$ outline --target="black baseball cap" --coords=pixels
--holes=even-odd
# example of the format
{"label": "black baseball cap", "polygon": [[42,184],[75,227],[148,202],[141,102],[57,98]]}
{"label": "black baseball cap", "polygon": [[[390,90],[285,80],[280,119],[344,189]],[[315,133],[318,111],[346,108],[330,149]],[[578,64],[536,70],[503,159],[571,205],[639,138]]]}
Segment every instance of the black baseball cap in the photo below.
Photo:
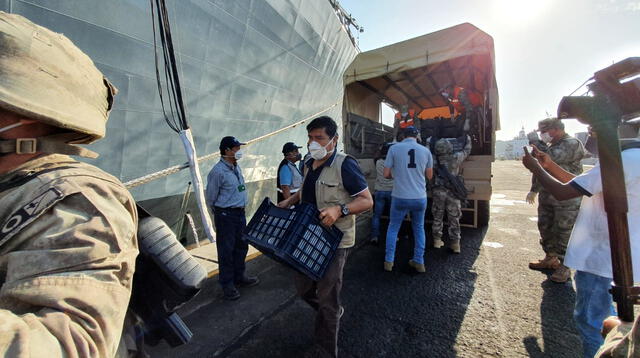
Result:
{"label": "black baseball cap", "polygon": [[413,126],[409,126],[409,127],[404,128],[403,133],[406,136],[417,137],[417,136],[419,133],[417,129]]}
{"label": "black baseball cap", "polygon": [[239,142],[235,137],[231,136],[227,136],[223,138],[222,139],[220,143],[219,149],[222,150],[230,149],[237,146],[245,145],[246,143]]}
{"label": "black baseball cap", "polygon": [[294,151],[294,150],[302,148],[301,146],[297,146],[295,143],[291,142],[286,142],[288,143],[285,143],[282,149],[282,153],[285,154]]}

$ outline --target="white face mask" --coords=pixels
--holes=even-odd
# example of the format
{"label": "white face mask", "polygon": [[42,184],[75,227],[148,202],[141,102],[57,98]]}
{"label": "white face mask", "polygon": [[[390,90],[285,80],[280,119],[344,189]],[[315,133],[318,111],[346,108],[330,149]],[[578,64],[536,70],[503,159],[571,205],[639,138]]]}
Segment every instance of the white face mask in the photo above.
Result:
{"label": "white face mask", "polygon": [[311,157],[315,160],[320,160],[322,159],[329,154],[333,153],[332,149],[329,153],[326,148],[329,144],[331,144],[333,140],[333,137],[326,146],[321,146],[318,142],[312,141],[309,145],[309,150]]}
{"label": "white face mask", "polygon": [[550,136],[548,132],[545,132],[540,134],[540,138],[543,142],[548,144],[549,143],[551,142],[553,138]]}
{"label": "white face mask", "polygon": [[234,153],[234,158],[237,160],[241,159],[243,157],[243,153],[242,150],[238,150],[238,151]]}

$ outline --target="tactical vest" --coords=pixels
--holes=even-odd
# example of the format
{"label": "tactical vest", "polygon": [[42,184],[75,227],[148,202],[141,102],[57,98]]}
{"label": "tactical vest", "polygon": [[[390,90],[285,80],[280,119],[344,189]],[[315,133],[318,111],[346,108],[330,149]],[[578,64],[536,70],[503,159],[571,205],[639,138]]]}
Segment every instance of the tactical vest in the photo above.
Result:
{"label": "tactical vest", "polygon": [[[350,203],[353,199],[344,187],[341,172],[342,165],[344,161],[348,156],[347,154],[338,152],[330,165],[324,167],[318,179],[315,184],[316,201],[318,209]],[[355,215],[350,215],[340,218],[333,224],[343,232],[343,237],[338,248],[348,248],[354,246],[355,242],[355,226],[356,220]]]}
{"label": "tactical vest", "polygon": [[301,188],[303,180],[303,176],[300,172],[299,168],[286,159],[284,159],[280,164],[278,168],[277,177],[277,188],[278,192],[281,192],[280,175],[280,171],[282,167],[287,166],[290,170],[292,174],[292,182],[290,186],[290,193],[295,193]]}

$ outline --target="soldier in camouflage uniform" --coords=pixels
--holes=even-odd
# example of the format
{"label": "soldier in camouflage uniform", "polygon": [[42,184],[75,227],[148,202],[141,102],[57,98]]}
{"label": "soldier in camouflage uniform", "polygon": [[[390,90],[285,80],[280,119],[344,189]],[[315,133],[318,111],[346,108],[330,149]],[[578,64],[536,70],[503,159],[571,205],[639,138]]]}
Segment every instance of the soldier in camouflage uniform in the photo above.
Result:
{"label": "soldier in camouflage uniform", "polygon": [[[540,242],[546,255],[544,259],[529,263],[530,269],[551,269],[555,270],[551,277],[552,281],[560,283],[565,282],[570,278],[570,270],[562,264],[568,243],[580,206],[581,198],[577,198],[561,201],[556,200],[550,193],[543,188],[539,188],[538,226],[541,238]],[[581,142],[565,133],[563,123],[557,118],[548,118],[539,122],[538,126],[542,141],[548,144],[547,153],[553,161],[565,170],[575,175],[579,175],[583,172],[581,161],[586,153]]]}
{"label": "soldier in camouflage uniform", "polygon": [[89,58],[63,36],[36,25],[21,16],[0,12],[0,170],[0,357],[122,357],[132,355],[123,337],[123,327],[131,292],[135,261],[138,251],[136,238],[137,218],[134,200],[118,179],[93,166],[76,161],[66,154],[95,157],[95,153],[72,144],[92,142],[103,137],[115,90]]}
{"label": "soldier in camouflage uniform", "polygon": [[[440,169],[437,169],[432,185],[432,211],[433,217],[432,234],[434,238],[434,248],[441,248],[444,244],[443,239],[444,215],[446,210],[448,221],[448,230],[451,250],[455,253],[460,253],[460,242],[461,234],[459,221],[461,216],[461,203],[460,199],[456,198],[446,184],[446,182],[440,174]],[[462,150],[458,151],[454,151],[453,146],[447,139],[439,139],[435,144],[435,152],[437,164],[444,167],[454,176],[459,176],[461,165],[469,155],[471,150],[471,139],[466,135],[466,143]]]}

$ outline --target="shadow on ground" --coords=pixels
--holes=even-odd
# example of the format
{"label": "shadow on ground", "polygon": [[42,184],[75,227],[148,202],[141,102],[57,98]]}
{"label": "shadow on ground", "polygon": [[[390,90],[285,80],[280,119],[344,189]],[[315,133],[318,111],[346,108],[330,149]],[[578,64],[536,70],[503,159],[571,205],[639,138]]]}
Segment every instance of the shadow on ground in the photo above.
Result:
{"label": "shadow on ground", "polygon": [[577,352],[582,352],[582,347],[577,330],[573,324],[567,324],[567,322],[573,322],[573,305],[575,298],[575,292],[572,286],[572,281],[562,284],[555,283],[550,280],[551,271],[546,272],[548,279],[540,284],[544,291],[540,307],[542,338],[542,344],[535,336],[530,336],[523,339],[524,345],[531,358],[543,358],[575,356]]}

